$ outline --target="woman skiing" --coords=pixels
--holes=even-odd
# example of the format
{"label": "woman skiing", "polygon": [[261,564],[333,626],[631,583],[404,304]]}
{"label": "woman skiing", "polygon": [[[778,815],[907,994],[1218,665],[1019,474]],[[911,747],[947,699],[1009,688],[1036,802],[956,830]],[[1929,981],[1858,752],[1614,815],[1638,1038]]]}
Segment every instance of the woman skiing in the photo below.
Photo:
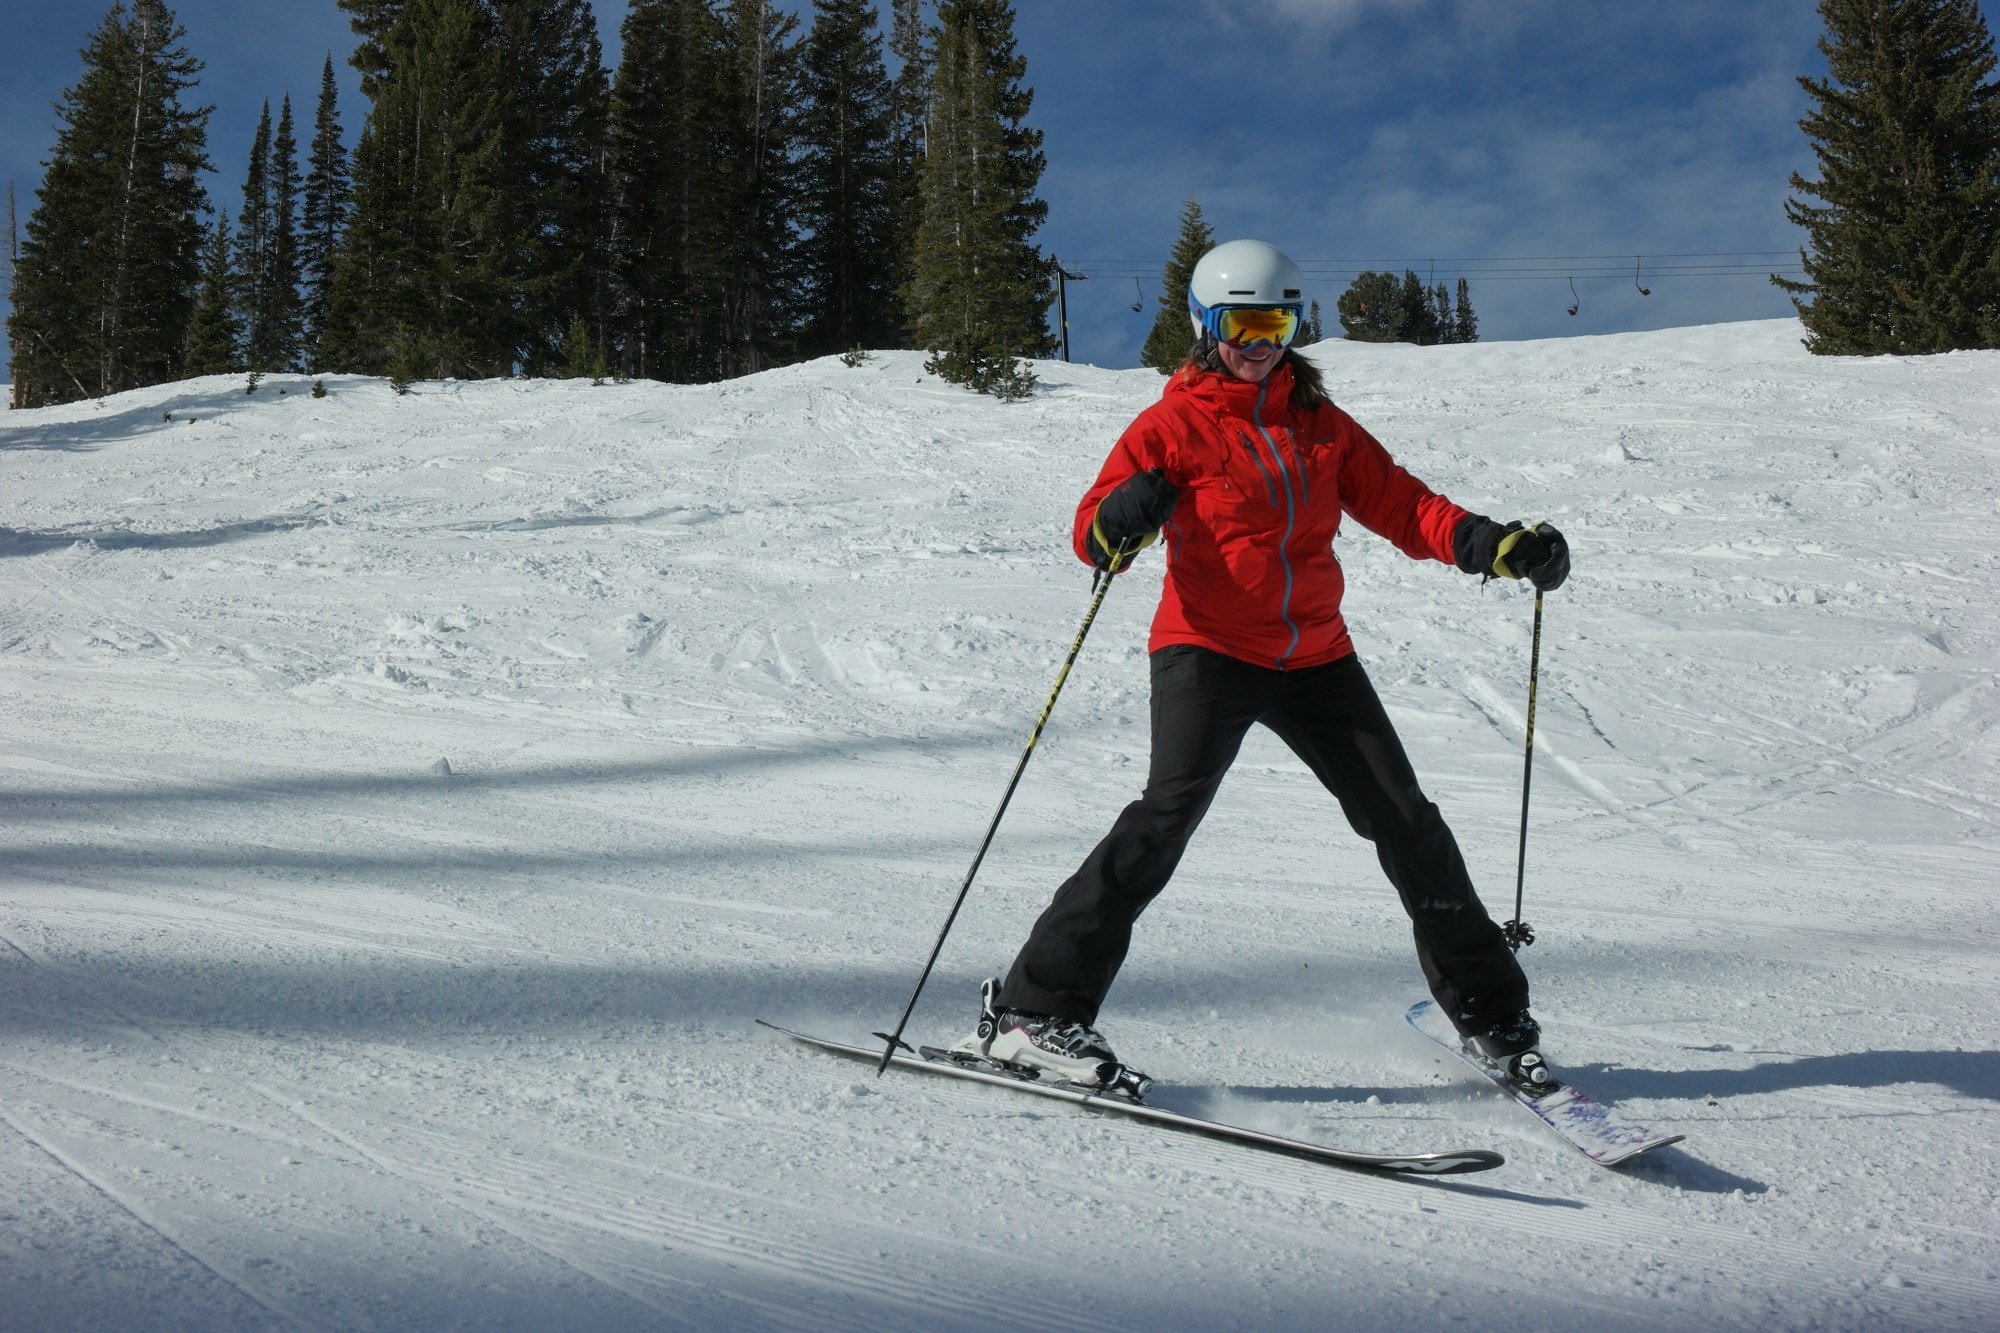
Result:
{"label": "woman skiing", "polygon": [[1452,833],[1425,794],[1354,650],[1339,611],[1344,579],[1332,545],[1344,513],[1414,557],[1452,563],[1468,573],[1530,579],[1543,592],[1560,586],[1570,571],[1565,540],[1551,525],[1500,524],[1450,503],[1398,466],[1378,441],[1329,400],[1317,370],[1289,346],[1302,322],[1302,277],[1291,259],[1267,243],[1242,239],[1213,248],[1194,267],[1188,298],[1196,338],[1189,359],[1123,434],[1077,509],[1073,539],[1079,557],[1115,575],[1165,528],[1168,568],[1150,639],[1152,741],[1148,783],[1038,918],[1003,982],[985,983],[979,1027],[953,1051],[1085,1085],[1144,1089],[1092,1025],[1129,947],[1134,921],[1165,886],[1253,723],[1262,723],[1287,744],[1333,794],[1356,833],[1371,841],[1412,922],[1418,959],[1437,1002],[1475,1053],[1528,1083],[1542,1069],[1526,979],[1504,935],[1479,902]]}

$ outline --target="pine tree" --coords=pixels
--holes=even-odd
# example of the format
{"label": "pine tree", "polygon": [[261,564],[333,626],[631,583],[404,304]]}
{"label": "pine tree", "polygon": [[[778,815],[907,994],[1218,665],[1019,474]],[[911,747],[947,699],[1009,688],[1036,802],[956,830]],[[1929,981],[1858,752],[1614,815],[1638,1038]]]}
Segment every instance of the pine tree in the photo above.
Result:
{"label": "pine tree", "polygon": [[613,82],[609,135],[611,232],[610,239],[612,349],[622,376],[685,382],[714,378],[709,349],[722,292],[713,258],[720,246],[722,174],[727,170],[714,122],[715,76],[723,57],[720,24],[704,0],[634,0],[621,28],[622,58]]}
{"label": "pine tree", "polygon": [[1428,345],[1435,341],[1432,310],[1423,282],[1412,270],[1406,270],[1398,291],[1395,340],[1420,345]]}
{"label": "pine tree", "polygon": [[561,354],[560,373],[562,378],[591,378],[594,383],[601,382],[608,372],[603,348],[591,324],[581,312],[571,317],[560,350]]}
{"label": "pine tree", "polygon": [[1400,284],[1390,273],[1378,271],[1365,271],[1358,274],[1337,300],[1336,312],[1348,340],[1368,342],[1393,342],[1399,339],[1401,300]]}
{"label": "pine tree", "polygon": [[1428,323],[1429,342],[1433,344],[1452,342],[1452,310],[1449,292],[1443,283],[1437,283],[1430,292],[1430,311]]}
{"label": "pine tree", "polygon": [[334,72],[330,54],[325,61],[303,196],[299,253],[304,292],[302,312],[304,353],[308,369],[318,369],[324,364],[321,345],[325,334],[335,258],[348,211],[350,192],[347,161],[337,110]]}
{"label": "pine tree", "polygon": [[268,359],[252,368],[280,372],[299,369],[302,362],[303,318],[301,259],[298,234],[299,175],[292,112],[288,95],[284,96],[272,146],[268,172],[271,206],[267,321]]}
{"label": "pine tree", "polygon": [[1469,294],[1468,281],[1462,277],[1457,281],[1455,306],[1452,323],[1452,341],[1458,343],[1473,343],[1478,341],[1478,325]]}
{"label": "pine tree", "polygon": [[610,93],[596,26],[588,0],[492,0],[496,8],[503,84],[510,91],[505,103],[503,218],[499,224],[510,256],[504,281],[514,303],[513,351],[525,374],[540,375],[561,369],[570,320],[580,315],[591,325],[593,343],[600,337],[604,318],[605,242],[605,137]]}
{"label": "pine tree", "polygon": [[1023,124],[1034,94],[1023,83],[1027,64],[1014,48],[1012,7],[1006,0],[942,0],[917,244],[905,299],[916,341],[933,351],[932,366],[947,380],[1016,397],[1032,383],[1015,357],[1051,355],[1054,346],[1046,317],[1054,280],[1052,267],[1031,238],[1046,217],[1047,205],[1035,194],[1045,162],[1039,133]]}
{"label": "pine tree", "polygon": [[1324,333],[1322,312],[1319,301],[1314,299],[1309,302],[1308,312],[1302,326],[1299,341],[1309,345],[1324,341]]}
{"label": "pine tree", "polygon": [[1161,276],[1161,288],[1155,318],[1142,347],[1140,361],[1164,374],[1171,374],[1188,356],[1193,339],[1188,302],[1193,271],[1200,258],[1216,245],[1214,229],[1204,220],[1198,200],[1191,196],[1181,204],[1177,236]]}
{"label": "pine tree", "polygon": [[891,0],[892,18],[889,50],[898,67],[891,88],[892,213],[897,227],[894,268],[889,280],[898,323],[894,339],[883,346],[912,347],[908,333],[910,319],[903,296],[913,274],[912,261],[917,247],[922,208],[922,175],[928,132],[929,106],[934,76],[934,30],[927,20],[928,0]]}
{"label": "pine tree", "polygon": [[379,41],[380,63],[363,80],[376,91],[352,163],[354,198],[329,301],[326,359],[347,368],[382,374],[394,367],[417,377],[501,376],[514,368],[504,161],[504,90],[491,13],[479,0],[406,0]]}
{"label": "pine tree", "polygon": [[271,119],[267,100],[263,105],[250,152],[235,240],[234,285],[234,312],[243,332],[243,354],[249,368],[265,369],[274,355],[274,339],[270,321],[274,275],[272,264],[273,213],[270,183]]}
{"label": "pine tree", "polygon": [[371,102],[379,96],[381,83],[388,77],[394,62],[390,48],[390,36],[409,0],[337,0],[338,7],[349,15],[350,26],[360,41],[348,61],[361,75],[361,93]]}
{"label": "pine tree", "polygon": [[800,246],[800,269],[808,310],[798,349],[807,358],[864,348],[890,348],[901,342],[901,310],[896,295],[902,229],[894,207],[902,189],[894,174],[893,103],[871,0],[815,0],[815,16],[804,49],[800,221],[808,234]]}
{"label": "pine tree", "polygon": [[[364,117],[361,135],[347,161],[346,210],[330,260],[315,351],[320,363],[347,372],[387,374],[394,360],[409,361],[415,317],[401,284],[389,281],[413,272],[416,246],[401,233],[411,208],[405,196],[409,182],[398,183],[393,149],[381,134],[370,135],[370,118]],[[359,42],[347,61],[360,75],[360,93],[372,106],[382,98],[393,65],[389,41],[408,0],[337,0]],[[370,161],[365,175],[358,167],[364,156]]]}
{"label": "pine tree", "polygon": [[796,168],[800,105],[800,59],[796,18],[775,8],[770,0],[726,0],[722,10],[722,63],[719,70],[721,153],[730,170],[719,175],[721,320],[708,328],[706,342],[716,376],[727,379],[781,365],[791,355],[801,318],[797,217],[798,174]]}
{"label": "pine tree", "polygon": [[1812,140],[1821,176],[1811,181],[1793,173],[1786,215],[1808,233],[1800,253],[1807,280],[1771,279],[1793,295],[1812,352],[1820,354],[1920,354],[1974,347],[2000,347],[2000,84],[1994,83],[1995,46],[1975,0],[1820,0],[1826,33],[1818,45],[1828,60],[1830,79],[1799,78],[1815,106],[1799,124]]}
{"label": "pine tree", "polygon": [[201,278],[196,304],[189,326],[184,374],[194,376],[230,373],[243,368],[240,325],[234,313],[232,251],[226,217],[218,216],[203,251]]}
{"label": "pine tree", "polygon": [[300,360],[301,327],[300,260],[297,232],[298,165],[291,109],[287,95],[274,132],[267,101],[263,106],[247,169],[236,244],[235,275],[235,316],[242,330],[243,360],[255,373],[296,369]]}
{"label": "pine tree", "polygon": [[[6,248],[4,277],[8,290],[12,291],[19,264],[19,227],[14,182],[9,178],[7,189]],[[9,374],[11,396],[9,409],[23,406],[20,383],[14,374],[10,359]]]}
{"label": "pine tree", "polygon": [[111,393],[174,378],[182,368],[206,236],[202,216],[208,207],[199,174],[210,167],[204,150],[208,108],[183,108],[180,95],[193,87],[201,65],[184,50],[184,30],[162,0],[114,4],[83,50],[84,74],[57,106],[60,126],[19,254],[8,323],[18,403],[31,406]]}

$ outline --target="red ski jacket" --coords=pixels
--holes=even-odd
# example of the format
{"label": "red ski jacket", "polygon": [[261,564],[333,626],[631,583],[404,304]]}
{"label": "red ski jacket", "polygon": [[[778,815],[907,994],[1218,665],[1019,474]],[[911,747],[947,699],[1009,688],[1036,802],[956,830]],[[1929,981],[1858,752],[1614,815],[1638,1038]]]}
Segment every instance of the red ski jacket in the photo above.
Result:
{"label": "red ski jacket", "polygon": [[1159,467],[1180,493],[1165,529],[1167,568],[1163,594],[1150,632],[1149,651],[1189,643],[1255,664],[1281,668],[1316,666],[1354,652],[1340,610],[1345,578],[1331,548],[1344,511],[1412,556],[1453,563],[1453,531],[1468,512],[1434,492],[1394,462],[1382,445],[1346,413],[1329,404],[1302,414],[1291,408],[1292,370],[1282,363],[1258,384],[1221,374],[1183,370],[1170,377],[1160,401],[1146,409],[1123,433],[1075,513],[1074,544],[1080,558],[1090,562],[1086,541],[1099,504],[1114,487],[1136,473]]}

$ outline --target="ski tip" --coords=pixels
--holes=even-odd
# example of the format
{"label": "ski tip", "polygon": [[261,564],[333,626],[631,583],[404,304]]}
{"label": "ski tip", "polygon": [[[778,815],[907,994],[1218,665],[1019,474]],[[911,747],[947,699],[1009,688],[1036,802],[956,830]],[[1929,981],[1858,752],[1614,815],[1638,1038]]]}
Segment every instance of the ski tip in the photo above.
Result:
{"label": "ski tip", "polygon": [[1675,1134],[1670,1136],[1663,1136],[1614,1153],[1586,1153],[1593,1161],[1602,1166],[1614,1168],[1627,1165],[1647,1156],[1659,1149],[1684,1142],[1686,1135]]}

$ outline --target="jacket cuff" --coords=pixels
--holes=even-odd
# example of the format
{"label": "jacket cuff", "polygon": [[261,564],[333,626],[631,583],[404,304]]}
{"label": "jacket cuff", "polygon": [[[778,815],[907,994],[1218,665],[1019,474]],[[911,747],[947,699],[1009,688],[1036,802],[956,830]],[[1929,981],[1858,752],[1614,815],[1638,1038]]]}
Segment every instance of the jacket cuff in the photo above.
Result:
{"label": "jacket cuff", "polygon": [[1469,513],[1457,525],[1453,534],[1454,563],[1463,572],[1476,575],[1492,575],[1493,562],[1499,543],[1506,531],[1505,526],[1481,515]]}

